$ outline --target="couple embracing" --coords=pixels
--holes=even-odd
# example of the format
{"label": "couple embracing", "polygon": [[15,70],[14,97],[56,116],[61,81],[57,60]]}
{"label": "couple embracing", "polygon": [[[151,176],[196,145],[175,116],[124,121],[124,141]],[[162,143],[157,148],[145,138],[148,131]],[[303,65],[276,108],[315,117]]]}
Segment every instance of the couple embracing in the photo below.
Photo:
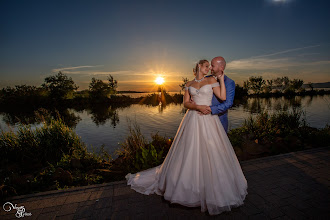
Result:
{"label": "couple embracing", "polygon": [[[233,208],[243,205],[247,192],[248,185],[238,160],[229,139],[227,135],[228,123],[227,109],[232,106],[235,92],[235,82],[224,74],[226,63],[223,57],[215,57],[210,63],[206,60],[199,60],[194,69],[195,79],[186,83],[184,98],[184,105],[188,110],[183,118],[175,136],[171,147],[166,157],[161,165],[133,174],[127,174],[126,178],[131,188],[140,193],[147,195],[155,193],[162,196],[168,201],[190,207],[200,206],[202,212],[208,211],[210,215],[214,215],[219,214],[224,211],[229,211]],[[207,75],[211,69],[212,75],[208,76]]]}

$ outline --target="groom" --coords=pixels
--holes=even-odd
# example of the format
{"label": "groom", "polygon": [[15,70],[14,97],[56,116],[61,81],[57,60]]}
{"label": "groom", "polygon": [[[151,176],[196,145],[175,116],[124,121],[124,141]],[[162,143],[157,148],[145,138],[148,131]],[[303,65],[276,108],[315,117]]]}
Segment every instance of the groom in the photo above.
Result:
{"label": "groom", "polygon": [[[205,108],[200,110],[201,114],[216,114],[218,115],[226,133],[228,132],[228,110],[233,104],[233,102],[235,94],[235,82],[231,79],[225,75],[224,78],[225,85],[226,89],[226,99],[225,101],[221,101],[217,99],[217,97],[213,94],[212,102],[212,106],[205,106],[203,107]],[[213,74],[206,77],[210,77],[212,76],[218,80],[222,74],[225,74],[223,72],[226,66],[226,62],[223,57],[219,56],[214,58],[213,58],[211,62],[211,74]]]}

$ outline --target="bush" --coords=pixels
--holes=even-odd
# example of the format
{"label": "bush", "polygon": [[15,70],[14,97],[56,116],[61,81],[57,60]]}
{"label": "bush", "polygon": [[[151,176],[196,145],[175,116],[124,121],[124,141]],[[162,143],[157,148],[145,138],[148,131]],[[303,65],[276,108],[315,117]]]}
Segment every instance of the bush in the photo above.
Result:
{"label": "bush", "polygon": [[[39,128],[33,129],[28,125],[19,124],[17,132],[10,131],[6,132],[2,131],[0,135],[0,198],[10,195],[21,194],[58,189],[68,188],[68,186],[79,186],[104,182],[105,176],[102,172],[109,173],[111,156],[104,150],[102,145],[100,154],[92,153],[88,153],[86,146],[80,139],[76,133],[65,124],[61,118],[54,118],[48,115],[45,118],[39,115],[39,119],[43,121],[43,125]],[[13,189],[11,193],[1,192],[1,187]]]}
{"label": "bush", "polygon": [[61,118],[54,119],[48,117],[39,128],[32,129],[30,125],[25,125],[21,123],[18,126],[18,130],[16,133],[12,131],[5,132],[1,130],[0,139],[0,160],[4,163],[22,163],[36,161],[46,164],[47,162],[52,163],[59,161],[64,154],[74,155],[73,153],[77,154],[81,157],[87,155],[87,149],[84,143],[82,142],[77,134],[65,124]]}
{"label": "bush", "polygon": [[134,167],[138,170],[143,170],[157,166],[162,163],[163,150],[161,150],[157,152],[156,148],[151,144],[146,145],[148,146],[142,147],[136,151],[136,157],[133,163],[134,163]]}
{"label": "bush", "polygon": [[161,136],[157,133],[152,136],[152,140],[149,144],[145,138],[142,134],[140,128],[136,122],[133,123],[129,120],[129,134],[124,143],[121,143],[121,147],[116,152],[121,160],[121,169],[124,170],[124,173],[133,173],[150,168],[160,165],[163,161],[166,156],[172,142],[171,139],[167,139]]}
{"label": "bush", "polygon": [[71,77],[69,77],[60,71],[58,74],[51,76],[45,78],[44,81],[46,81],[42,84],[42,88],[46,89],[49,92],[50,98],[57,100],[62,100],[73,95],[74,92],[77,91],[78,87],[74,82]]}
{"label": "bush", "polygon": [[289,111],[276,113],[270,115],[266,112],[261,113],[254,117],[252,115],[247,119],[245,121],[243,125],[243,129],[253,134],[256,139],[261,139],[266,137],[271,138],[277,136],[283,137],[293,133],[297,134],[297,130],[302,126],[306,124],[305,120],[302,119],[303,111],[294,110],[291,112],[287,112]]}

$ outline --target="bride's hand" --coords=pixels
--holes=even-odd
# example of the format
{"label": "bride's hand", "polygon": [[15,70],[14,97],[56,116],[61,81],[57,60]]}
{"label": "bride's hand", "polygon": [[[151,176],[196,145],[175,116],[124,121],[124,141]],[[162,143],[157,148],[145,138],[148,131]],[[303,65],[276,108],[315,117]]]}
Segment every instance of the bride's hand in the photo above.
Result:
{"label": "bride's hand", "polygon": [[190,99],[189,102],[193,104],[196,104],[193,99]]}
{"label": "bride's hand", "polygon": [[199,105],[197,108],[197,109],[200,113],[205,114],[203,115],[210,114],[211,113],[211,109],[210,106],[204,105]]}
{"label": "bride's hand", "polygon": [[220,74],[216,77],[220,80],[223,80],[224,79],[224,75],[225,75],[223,71],[220,71]]}

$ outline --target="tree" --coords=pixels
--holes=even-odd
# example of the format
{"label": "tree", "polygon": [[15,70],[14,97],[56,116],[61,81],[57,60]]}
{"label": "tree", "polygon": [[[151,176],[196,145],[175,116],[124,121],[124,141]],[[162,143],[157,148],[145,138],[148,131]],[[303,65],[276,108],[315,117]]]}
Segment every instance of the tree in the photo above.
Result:
{"label": "tree", "polygon": [[264,88],[264,92],[267,93],[271,93],[273,88],[273,80],[266,80],[266,82]]}
{"label": "tree", "polygon": [[290,89],[291,89],[296,92],[297,91],[301,89],[304,82],[302,81],[304,80],[297,79],[293,79],[295,80],[290,80]]}
{"label": "tree", "polygon": [[67,98],[68,95],[71,94],[78,89],[78,87],[74,82],[71,77],[69,77],[64,74],[60,71],[57,75],[46,77],[44,81],[45,81],[42,85],[43,88],[49,91],[50,95],[51,98],[58,99],[62,99]]}
{"label": "tree", "polygon": [[93,77],[92,80],[92,81],[89,86],[90,95],[92,98],[96,98],[107,97],[110,93],[110,89],[108,85],[106,83],[99,79],[97,79]]}
{"label": "tree", "polygon": [[281,91],[282,89],[282,78],[279,77],[273,80],[273,84],[275,89]]}
{"label": "tree", "polygon": [[279,77],[275,79],[274,80],[274,87],[280,91],[282,92],[286,90],[290,85],[290,81],[288,77],[284,76],[286,77]]}
{"label": "tree", "polygon": [[265,84],[265,80],[263,80],[262,76],[258,76],[258,77],[251,76],[249,79],[248,84],[249,89],[250,89],[256,94],[260,94],[260,93],[262,89]]}
{"label": "tree", "polygon": [[244,81],[243,84],[243,89],[245,89],[248,93],[249,87],[249,81],[247,80],[248,81]]}
{"label": "tree", "polygon": [[288,77],[286,76],[284,77],[282,77],[282,79],[283,89],[281,90],[285,90],[288,89],[290,85],[290,81]]}
{"label": "tree", "polygon": [[188,78],[183,78],[182,76],[183,84],[179,85],[181,88],[181,90],[184,90],[187,83],[189,81]]}
{"label": "tree", "polygon": [[110,75],[108,77],[108,83],[106,83],[99,79],[94,78],[93,76],[92,81],[89,86],[89,88],[90,94],[92,98],[103,98],[107,97],[111,94],[115,94],[116,92],[117,84],[117,80],[113,80],[115,79]]}
{"label": "tree", "polygon": [[117,80],[114,80],[113,76],[111,75],[109,75],[107,79],[108,79],[109,82],[108,85],[110,89],[110,94],[116,94],[116,90],[118,85],[117,84]]}
{"label": "tree", "polygon": [[306,84],[311,88],[312,92],[314,88],[313,83],[309,82]]}

